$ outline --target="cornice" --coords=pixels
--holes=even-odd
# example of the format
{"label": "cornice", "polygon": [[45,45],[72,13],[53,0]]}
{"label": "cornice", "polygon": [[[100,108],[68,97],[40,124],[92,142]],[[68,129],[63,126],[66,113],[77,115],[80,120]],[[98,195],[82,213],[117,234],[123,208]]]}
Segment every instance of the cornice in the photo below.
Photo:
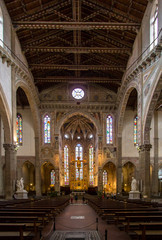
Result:
{"label": "cornice", "polygon": [[37,104],[39,104],[40,101],[39,100],[38,93],[35,87],[33,78],[31,74],[28,70],[28,67],[22,62],[17,58],[12,57],[10,53],[7,51],[1,46],[0,47],[0,57],[2,60],[3,65],[6,61],[7,65],[7,67],[11,66],[15,71],[16,75],[23,79],[24,80],[28,82],[28,84],[31,88],[32,92]]}

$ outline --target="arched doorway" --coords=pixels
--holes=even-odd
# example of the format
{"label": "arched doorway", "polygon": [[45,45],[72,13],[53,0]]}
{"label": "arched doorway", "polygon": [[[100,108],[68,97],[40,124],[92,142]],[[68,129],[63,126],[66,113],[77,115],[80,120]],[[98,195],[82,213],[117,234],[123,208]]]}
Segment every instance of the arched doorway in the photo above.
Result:
{"label": "arched doorway", "polygon": [[23,176],[24,180],[24,186],[25,190],[27,190],[29,194],[30,195],[35,193],[35,168],[33,164],[29,161],[25,161],[27,162],[24,162],[22,169]]}
{"label": "arched doorway", "polygon": [[122,188],[123,190],[123,194],[125,193],[129,193],[131,190],[131,185],[132,177],[135,177],[135,167],[133,163],[129,162],[128,162],[125,164],[124,165],[122,169],[123,179],[123,183],[121,184],[123,184]]}
{"label": "arched doorway", "polygon": [[42,195],[48,195],[46,194],[50,193],[55,190],[55,172],[53,164],[49,162],[45,162],[42,166],[41,169],[42,191]]}
{"label": "arched doorway", "polygon": [[[116,168],[115,164],[111,163],[113,162],[109,162],[105,164],[103,168],[103,184],[104,184],[103,188],[105,193],[109,193],[112,194],[110,193],[116,194]],[[106,174],[107,176],[107,183],[106,183],[105,179],[106,181]]]}

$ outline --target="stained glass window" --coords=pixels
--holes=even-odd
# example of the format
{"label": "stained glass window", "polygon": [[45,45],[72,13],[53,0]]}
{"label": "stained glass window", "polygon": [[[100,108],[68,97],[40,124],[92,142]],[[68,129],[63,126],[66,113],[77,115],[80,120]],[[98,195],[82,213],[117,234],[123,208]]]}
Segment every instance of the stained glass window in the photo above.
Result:
{"label": "stained glass window", "polygon": [[51,185],[55,185],[55,171],[53,169],[51,172]]}
{"label": "stained glass window", "polygon": [[93,167],[94,163],[93,158],[93,148],[92,145],[89,149],[89,181],[90,185],[93,185],[94,181],[94,171]]}
{"label": "stained glass window", "polygon": [[69,185],[69,168],[68,153],[68,148],[66,145],[64,148],[64,177],[65,185]]}
{"label": "stained glass window", "polygon": [[44,118],[44,143],[50,143],[51,142],[50,131],[50,122],[51,124],[50,120],[51,121],[49,116],[47,114]]}
{"label": "stained glass window", "polygon": [[138,144],[137,139],[138,125],[138,119],[137,115],[134,119],[134,145],[137,145]]}
{"label": "stained glass window", "polygon": [[80,88],[75,88],[72,92],[72,96],[76,99],[82,99],[84,96],[84,91]]}
{"label": "stained glass window", "polygon": [[75,149],[75,159],[77,162],[78,158],[78,156],[80,161],[81,161],[80,167],[78,170],[78,165],[76,161],[75,163],[76,175],[76,179],[78,179],[82,180],[83,178],[83,161],[82,163],[83,157],[83,149],[81,145],[82,144],[77,144],[76,148]]}
{"label": "stained glass window", "polygon": [[17,116],[16,124],[17,128],[17,143],[18,145],[22,145],[22,118],[21,114],[18,113]]}
{"label": "stained glass window", "polygon": [[105,169],[103,172],[103,186],[107,185],[107,171]]}
{"label": "stained glass window", "polygon": [[106,140],[107,144],[112,144],[113,143],[112,128],[112,116],[110,115],[107,116],[106,127]]}

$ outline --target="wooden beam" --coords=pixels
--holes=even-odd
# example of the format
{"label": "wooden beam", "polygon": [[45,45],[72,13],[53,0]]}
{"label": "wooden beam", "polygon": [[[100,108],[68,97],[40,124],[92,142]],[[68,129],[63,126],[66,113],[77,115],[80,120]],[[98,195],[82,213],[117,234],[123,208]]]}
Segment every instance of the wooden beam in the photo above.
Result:
{"label": "wooden beam", "polygon": [[13,24],[16,30],[23,29],[60,29],[69,31],[78,30],[83,30],[87,31],[92,30],[119,30],[123,31],[124,30],[135,31],[135,32],[139,29],[140,25],[139,23],[127,23],[107,22],[62,22],[42,21],[16,21],[18,22],[13,22]]}
{"label": "wooden beam", "polygon": [[76,70],[80,71],[97,70],[108,71],[106,70],[117,71],[125,71],[126,67],[127,66],[117,66],[103,65],[105,64],[101,65],[65,65],[49,64],[30,64],[31,71],[32,70],[34,69],[51,70],[49,69],[54,70],[54,69],[65,70],[76,71]]}
{"label": "wooden beam", "polygon": [[90,82],[95,83],[112,83],[117,85],[121,85],[121,79],[112,79],[105,77],[79,77],[63,76],[52,76],[50,77],[40,78],[38,77],[34,78],[36,84],[40,83],[51,82],[61,82],[80,83]]}
{"label": "wooden beam", "polygon": [[128,48],[116,48],[98,47],[77,47],[79,46],[73,47],[46,47],[40,46],[42,47],[25,47],[24,52],[55,52],[68,53],[66,54],[73,53],[87,54],[92,53],[109,53],[114,54],[112,53],[121,54],[126,54],[130,55],[131,54],[131,50]]}

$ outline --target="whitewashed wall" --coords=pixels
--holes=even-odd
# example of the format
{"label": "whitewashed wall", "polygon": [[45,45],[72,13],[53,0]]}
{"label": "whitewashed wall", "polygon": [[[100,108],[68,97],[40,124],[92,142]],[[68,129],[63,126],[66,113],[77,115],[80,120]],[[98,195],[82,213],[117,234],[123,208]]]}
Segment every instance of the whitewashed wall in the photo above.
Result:
{"label": "whitewashed wall", "polygon": [[30,108],[20,109],[19,107],[16,111],[22,115],[23,123],[23,145],[19,147],[18,152],[17,150],[17,155],[20,156],[35,156],[35,136],[34,131],[33,120]]}
{"label": "whitewashed wall", "polygon": [[139,155],[137,150],[135,146],[134,147],[133,134],[133,122],[134,118],[136,115],[136,111],[128,110],[125,111],[124,122],[122,134],[122,156],[125,157],[138,157]]}

